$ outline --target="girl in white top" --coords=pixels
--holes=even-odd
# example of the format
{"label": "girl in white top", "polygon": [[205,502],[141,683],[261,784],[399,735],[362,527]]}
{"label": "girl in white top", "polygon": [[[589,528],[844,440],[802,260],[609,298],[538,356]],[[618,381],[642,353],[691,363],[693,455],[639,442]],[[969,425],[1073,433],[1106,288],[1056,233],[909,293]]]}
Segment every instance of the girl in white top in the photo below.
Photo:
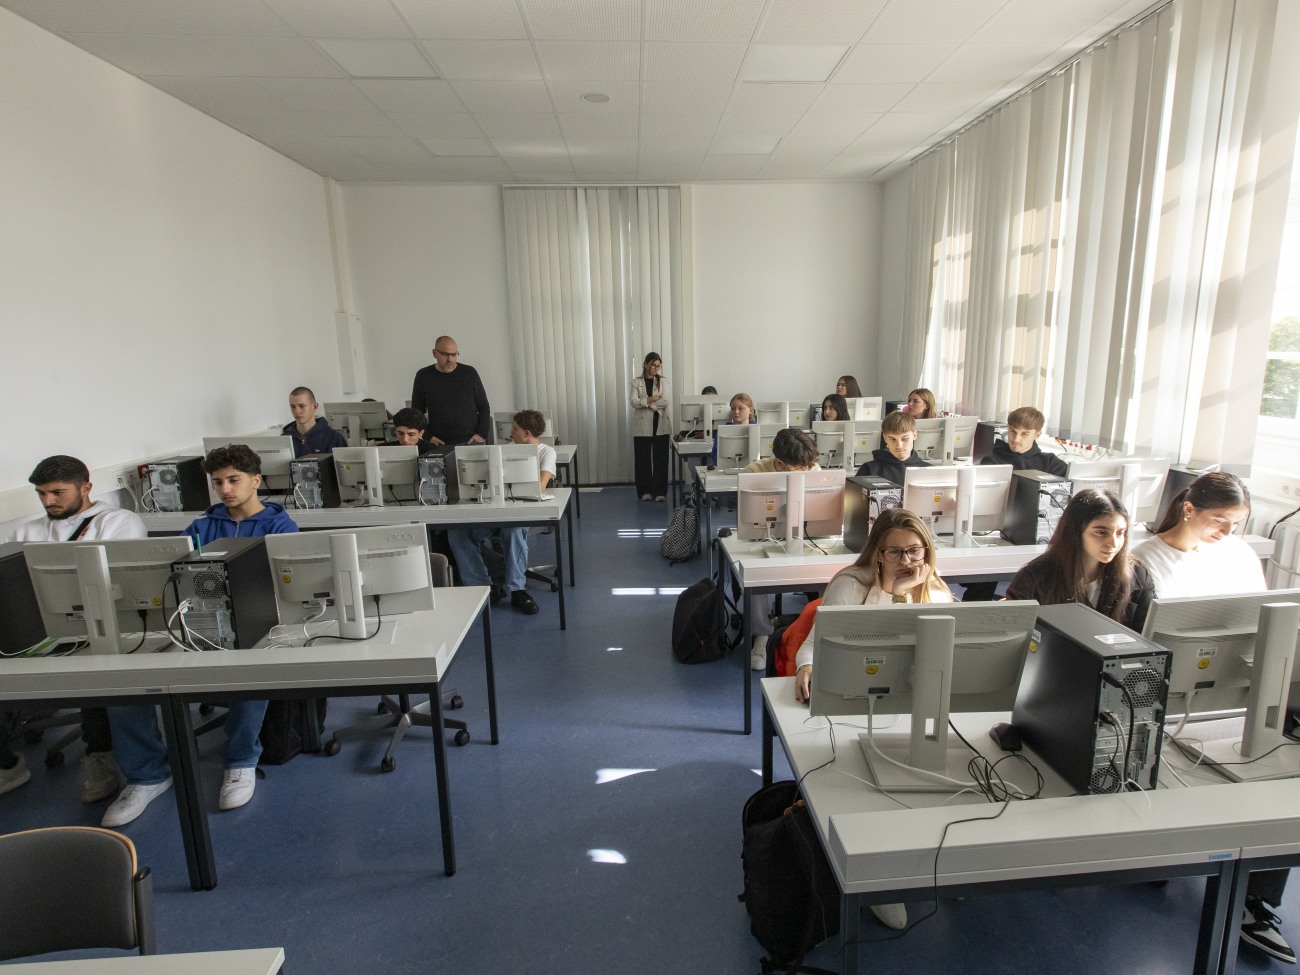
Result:
{"label": "girl in white top", "polygon": [[1249,492],[1236,476],[1221,471],[1201,476],[1172,501],[1155,536],[1134,547],[1132,554],[1150,569],[1156,597],[1184,597],[1258,592],[1267,589],[1260,560],[1241,537],[1232,533],[1249,517]]}
{"label": "girl in white top", "polygon": [[[822,605],[886,605],[896,603],[951,603],[953,599],[950,590],[937,573],[935,543],[926,525],[916,515],[904,509],[896,508],[885,511],[877,517],[861,554],[855,563],[836,574],[826,587]],[[815,624],[796,656],[795,696],[798,701],[807,702],[811,683]]]}

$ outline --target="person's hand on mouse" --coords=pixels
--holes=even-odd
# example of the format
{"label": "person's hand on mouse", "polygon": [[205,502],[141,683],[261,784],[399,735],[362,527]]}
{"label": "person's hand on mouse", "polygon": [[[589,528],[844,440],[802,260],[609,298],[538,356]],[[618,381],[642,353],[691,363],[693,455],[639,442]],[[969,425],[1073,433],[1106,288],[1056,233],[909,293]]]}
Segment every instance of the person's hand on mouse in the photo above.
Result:
{"label": "person's hand on mouse", "polygon": [[796,701],[800,703],[807,703],[810,695],[811,676],[813,668],[812,664],[806,664],[798,668],[796,675],[795,688],[795,693]]}

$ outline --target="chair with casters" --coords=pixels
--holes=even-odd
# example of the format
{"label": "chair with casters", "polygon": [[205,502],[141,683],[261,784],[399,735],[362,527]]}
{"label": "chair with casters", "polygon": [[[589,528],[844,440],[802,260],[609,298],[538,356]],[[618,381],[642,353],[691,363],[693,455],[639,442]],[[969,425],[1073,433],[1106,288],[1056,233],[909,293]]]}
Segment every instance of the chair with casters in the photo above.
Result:
{"label": "chair with casters", "polygon": [[[356,739],[391,730],[392,735],[380,765],[381,772],[392,772],[396,767],[395,749],[412,726],[432,727],[432,716],[430,704],[426,702],[412,706],[408,694],[400,694],[396,698],[385,696],[379,701],[377,717],[337,730],[323,745],[323,753],[332,757],[340,752],[342,740]],[[452,583],[451,566],[447,557],[439,553],[431,553],[430,558],[433,587],[450,587]],[[453,742],[460,747],[471,741],[466,722],[450,718],[443,718],[443,727],[454,731]],[[443,707],[453,710],[463,707],[463,699],[453,688],[442,695]]]}
{"label": "chair with casters", "polygon": [[150,869],[138,867],[135,848],[126,836],[104,828],[75,826],[42,828],[0,836],[0,902],[6,906],[0,913],[0,961],[52,952],[92,948],[115,948],[138,951],[141,955],[156,953]]}

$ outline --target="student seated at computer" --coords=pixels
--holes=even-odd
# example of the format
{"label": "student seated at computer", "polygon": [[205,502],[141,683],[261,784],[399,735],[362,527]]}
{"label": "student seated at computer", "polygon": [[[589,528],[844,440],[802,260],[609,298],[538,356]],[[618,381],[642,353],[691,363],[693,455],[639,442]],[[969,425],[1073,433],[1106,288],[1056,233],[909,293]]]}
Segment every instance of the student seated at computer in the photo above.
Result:
{"label": "student seated at computer", "polygon": [[1133,558],[1128,549],[1129,516],[1121,501],[1110,492],[1088,489],[1075,493],[1065,509],[1045,553],[1020,568],[1006,590],[1006,599],[1032,599],[1046,605],[1080,601],[1135,631],[1141,632],[1155,587],[1147,567]]}
{"label": "student seated at computer", "polygon": [[903,484],[906,467],[922,467],[931,466],[913,449],[917,434],[914,416],[909,412],[895,411],[884,418],[881,425],[882,437],[886,445],[884,449],[874,449],[872,459],[860,466],[856,473],[859,477],[869,475],[882,477],[896,484]]}
{"label": "student seated at computer", "polygon": [[837,378],[836,389],[836,393],[846,398],[861,398],[863,394],[856,378],[851,375],[844,375]]}
{"label": "student seated at computer", "polygon": [[842,422],[850,419],[848,406],[845,397],[838,393],[832,393],[824,397],[821,409],[821,420],[828,422],[838,421]]}
{"label": "student seated at computer", "polygon": [[410,407],[405,407],[392,416],[395,436],[393,440],[385,441],[384,446],[418,446],[420,455],[435,449],[436,445],[424,440],[424,433],[427,427],[427,419],[422,412]]}
{"label": "student seated at computer", "polygon": [[[261,481],[260,457],[246,445],[236,444],[211,450],[202,463],[222,501],[193,521],[183,533],[193,538],[197,547],[220,539],[297,532],[299,528],[280,504],[260,502],[256,493]],[[154,706],[148,704],[108,708],[115,755],[128,784],[104,815],[103,826],[117,827],[135,820],[154,798],[168,790],[172,784],[166,746],[160,733]],[[259,736],[267,706],[266,700],[232,701],[224,725],[227,740],[223,752],[225,772],[219,798],[220,810],[238,808],[251,800],[256,782],[256,766],[262,750]]]}
{"label": "student seated at computer", "polygon": [[[505,590],[510,593],[510,605],[527,615],[539,613],[539,606],[525,588],[528,554],[528,527],[499,528],[505,565]],[[486,528],[449,529],[446,535],[453,554],[462,584],[469,586],[491,586],[490,574],[483,559],[481,545],[490,539],[494,530]],[[545,432],[545,419],[539,411],[522,409],[512,417],[511,442],[517,444],[535,445],[539,447],[540,488],[544,492],[556,475],[556,454],[553,447],[539,440]],[[492,600],[493,604],[499,601],[501,595],[494,588]]]}
{"label": "student seated at computer", "polygon": [[[76,458],[63,454],[46,458],[36,465],[28,480],[34,487],[45,512],[17,524],[4,541],[27,542],[82,541],[147,537],[146,527],[137,514],[89,498],[93,487],[87,466]],[[120,773],[113,759],[111,735],[105,708],[83,708],[80,715],[85,754],[82,763],[82,802],[92,803],[117,793]],[[8,739],[17,714],[0,710],[0,794],[17,788],[29,781],[30,773],[23,756],[10,750]]]}
{"label": "student seated at computer", "polygon": [[[673,439],[679,442],[688,439],[692,439],[703,440],[705,431],[698,429],[691,430],[682,430],[674,434]],[[701,390],[700,396],[718,396],[717,391],[715,387],[710,385],[706,385]]]}
{"label": "student seated at computer", "polygon": [[[730,416],[725,425],[744,424],[757,424],[757,415],[752,398],[745,392],[734,394],[730,401]],[[710,468],[715,467],[717,463],[718,439],[715,431],[713,442],[713,448],[710,455],[709,462]]]}
{"label": "student seated at computer", "polygon": [[1021,407],[1009,412],[1007,419],[1007,440],[995,439],[991,453],[980,461],[982,465],[1011,465],[1016,470],[1035,470],[1062,477],[1067,476],[1068,466],[1058,454],[1042,451],[1037,442],[1045,426],[1045,417],[1040,411],[1032,407]]}
{"label": "student seated at computer", "polygon": [[909,392],[906,408],[906,412],[916,419],[929,419],[938,417],[938,413],[934,393],[927,388],[915,388]]}
{"label": "student seated at computer", "polygon": [[330,426],[325,418],[314,416],[319,405],[312,390],[304,386],[298,386],[289,395],[289,405],[294,421],[282,427],[282,435],[292,437],[295,458],[306,454],[330,452],[336,447],[346,447],[349,443],[344,435]]}
{"label": "student seated at computer", "polygon": [[[952,594],[937,572],[935,542],[924,522],[909,510],[894,508],[880,513],[872,527],[862,553],[854,563],[837,573],[826,586],[822,606],[886,605],[916,603],[952,603]],[[795,697],[798,702],[808,702],[813,671],[815,624],[796,655]],[[872,905],[872,911],[887,926],[899,930],[907,926],[906,910],[903,904]]]}

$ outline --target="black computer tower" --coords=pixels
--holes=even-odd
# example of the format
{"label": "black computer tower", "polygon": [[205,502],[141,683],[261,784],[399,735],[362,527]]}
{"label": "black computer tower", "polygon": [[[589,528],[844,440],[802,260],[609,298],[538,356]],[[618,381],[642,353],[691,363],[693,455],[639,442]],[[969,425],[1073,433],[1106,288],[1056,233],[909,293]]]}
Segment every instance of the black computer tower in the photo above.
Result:
{"label": "black computer tower", "polygon": [[880,512],[901,506],[902,487],[886,479],[871,475],[863,475],[846,478],[843,539],[845,546],[854,551],[859,551],[864,547],[871,528]]}
{"label": "black computer tower", "polygon": [[150,462],[143,467],[151,507],[158,512],[203,511],[210,505],[206,474],[203,469],[201,456],[171,458]]}
{"label": "black computer tower", "polygon": [[1041,607],[1013,713],[1013,722],[1025,744],[1041,757],[1079,793],[1101,794],[1122,791],[1126,780],[1135,781],[1143,789],[1156,787],[1169,680],[1171,654],[1084,604],[1071,603]]}
{"label": "black computer tower", "polygon": [[15,655],[45,639],[47,635],[20,542],[0,545],[0,654]]}
{"label": "black computer tower", "polygon": [[908,401],[906,399],[899,401],[885,400],[882,418],[890,413],[899,411],[903,409],[907,406]]}
{"label": "black computer tower", "polygon": [[202,649],[252,648],[278,621],[271,569],[263,537],[219,539],[173,563],[179,604],[189,601],[189,606],[183,618],[187,629],[198,637],[194,642]]}
{"label": "black computer tower", "polygon": [[418,460],[417,500],[426,505],[454,504],[460,502],[458,473],[454,460],[454,446],[440,444],[422,454]]}
{"label": "black computer tower", "polygon": [[337,473],[331,452],[305,454],[290,461],[290,473],[294,507],[314,509],[339,507],[341,502]]}
{"label": "black computer tower", "polygon": [[1045,544],[1049,542],[1072,495],[1073,485],[1069,479],[1039,471],[1013,471],[1002,533],[1007,540],[1018,545]]}

